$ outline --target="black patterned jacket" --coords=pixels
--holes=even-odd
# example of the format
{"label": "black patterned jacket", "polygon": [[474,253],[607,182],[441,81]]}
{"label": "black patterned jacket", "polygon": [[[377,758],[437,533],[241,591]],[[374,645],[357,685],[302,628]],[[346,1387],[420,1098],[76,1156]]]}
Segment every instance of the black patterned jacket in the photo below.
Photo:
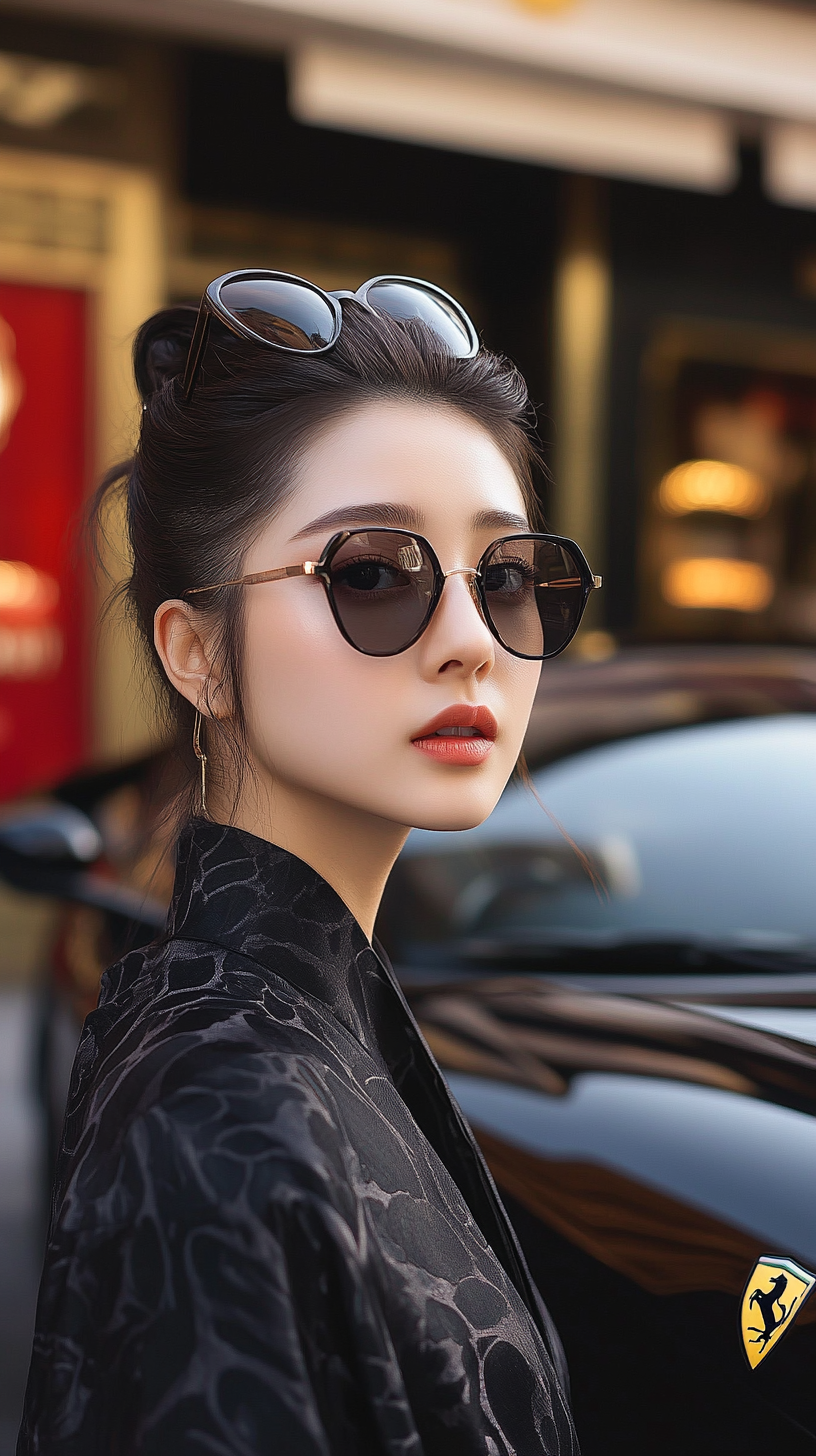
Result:
{"label": "black patterned jacket", "polygon": [[487,1170],[389,970],[335,892],[304,862],[245,832],[198,820],[182,836],[168,935],[107,971],[98,1007],[86,1024],[74,1068],[18,1456],[438,1456],[572,1456],[578,1449],[563,1391],[562,1355]]}

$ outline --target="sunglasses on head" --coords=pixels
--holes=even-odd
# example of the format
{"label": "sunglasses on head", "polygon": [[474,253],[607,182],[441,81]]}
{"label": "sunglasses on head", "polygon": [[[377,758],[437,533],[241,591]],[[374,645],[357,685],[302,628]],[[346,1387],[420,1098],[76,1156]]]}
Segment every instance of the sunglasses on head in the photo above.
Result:
{"label": "sunglasses on head", "polygon": [[538,533],[519,533],[496,540],[484,552],[477,566],[443,572],[432,546],[423,536],[405,530],[385,528],[341,531],[332,536],[318,561],[308,561],[186,591],[185,598],[229,587],[254,585],[304,575],[320,579],[338,628],[347,642],[363,655],[394,656],[413,646],[429,625],[449,576],[466,576],[473,597],[491,633],[505,650],[522,659],[543,660],[557,655],[569,644],[578,629],[590,592],[602,584],[601,577],[593,575],[579,546],[564,537]]}
{"label": "sunglasses on head", "polygon": [[336,345],[342,328],[342,299],[354,300],[369,311],[401,322],[420,321],[438,337],[443,348],[456,358],[472,358],[480,349],[475,327],[459,303],[435,285],[411,277],[381,276],[368,280],[355,292],[344,290],[327,292],[307,280],[282,272],[258,269],[229,272],[210,283],[203,295],[185,370],[183,386],[185,400],[190,401],[201,366],[212,318],[216,318],[236,335],[268,348],[289,353],[324,353]]}

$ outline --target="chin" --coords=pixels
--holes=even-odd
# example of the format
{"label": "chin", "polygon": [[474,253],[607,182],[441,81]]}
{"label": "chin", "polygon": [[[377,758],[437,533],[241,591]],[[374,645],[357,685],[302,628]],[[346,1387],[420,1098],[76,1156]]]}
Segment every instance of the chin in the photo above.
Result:
{"label": "chin", "polygon": [[429,802],[424,802],[418,795],[407,808],[408,817],[405,822],[414,828],[438,831],[461,831],[474,828],[486,820],[492,812],[500,796],[501,790],[488,790],[484,788],[479,792],[444,795],[438,794]]}
{"label": "chin", "polygon": [[478,814],[465,814],[457,815],[431,814],[420,817],[415,814],[409,826],[413,829],[420,829],[441,832],[452,832],[463,831],[475,828],[486,820],[493,809],[489,809],[485,812]]}

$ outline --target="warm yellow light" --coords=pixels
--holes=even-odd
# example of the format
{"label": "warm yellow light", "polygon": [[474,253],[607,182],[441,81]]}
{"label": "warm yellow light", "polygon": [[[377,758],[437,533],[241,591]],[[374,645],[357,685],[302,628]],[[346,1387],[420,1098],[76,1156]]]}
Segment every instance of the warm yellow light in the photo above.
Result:
{"label": "warm yellow light", "polygon": [[673,562],[664,570],[662,582],[663,596],[669,604],[682,608],[703,608],[753,612],[760,612],[769,605],[774,592],[774,580],[770,572],[759,563],[727,558],[690,558]]}
{"label": "warm yellow light", "polygon": [[36,569],[26,562],[18,561],[0,560],[0,612],[23,613],[38,617],[48,616],[59,600],[59,586],[55,579],[46,573]]}
{"label": "warm yellow light", "polygon": [[768,488],[758,475],[740,466],[717,460],[692,460],[679,465],[664,475],[659,488],[659,503],[668,514],[680,515],[696,511],[713,511],[746,517],[760,516],[768,507],[770,500]]}

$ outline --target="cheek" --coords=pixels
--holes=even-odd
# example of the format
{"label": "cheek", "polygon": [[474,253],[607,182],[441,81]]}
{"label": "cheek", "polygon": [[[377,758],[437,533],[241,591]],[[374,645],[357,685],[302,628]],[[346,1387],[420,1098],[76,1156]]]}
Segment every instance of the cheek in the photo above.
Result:
{"label": "cheek", "polygon": [[522,742],[526,732],[542,669],[542,663],[514,658],[502,652],[497,659],[496,675],[501,679],[502,691],[506,712],[508,747],[515,758],[521,750]]}
{"label": "cheek", "polygon": [[386,664],[358,653],[344,641],[333,619],[324,593],[318,582],[269,583],[263,599],[251,604],[247,613],[245,644],[244,699],[251,744],[257,756],[279,771],[322,777],[321,771],[375,740],[388,708],[388,696],[382,692],[383,678],[394,659]]}

